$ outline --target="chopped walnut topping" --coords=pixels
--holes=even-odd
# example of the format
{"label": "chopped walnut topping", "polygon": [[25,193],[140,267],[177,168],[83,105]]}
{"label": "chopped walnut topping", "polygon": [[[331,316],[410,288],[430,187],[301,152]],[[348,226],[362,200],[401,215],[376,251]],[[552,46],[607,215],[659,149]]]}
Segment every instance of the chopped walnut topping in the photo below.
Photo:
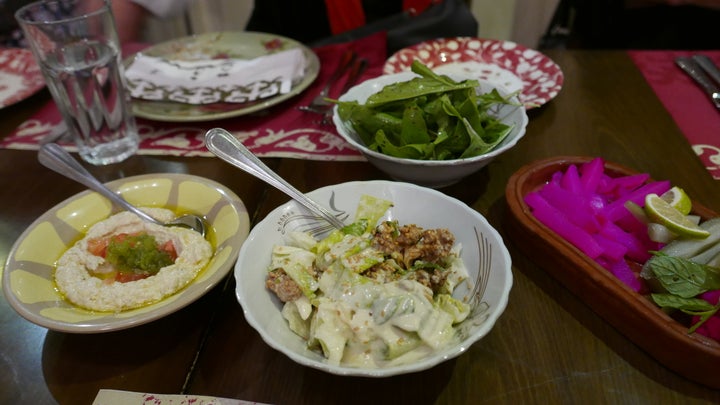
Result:
{"label": "chopped walnut topping", "polygon": [[303,294],[299,286],[283,269],[277,269],[270,272],[266,280],[266,287],[275,293],[282,302],[290,302],[299,299]]}

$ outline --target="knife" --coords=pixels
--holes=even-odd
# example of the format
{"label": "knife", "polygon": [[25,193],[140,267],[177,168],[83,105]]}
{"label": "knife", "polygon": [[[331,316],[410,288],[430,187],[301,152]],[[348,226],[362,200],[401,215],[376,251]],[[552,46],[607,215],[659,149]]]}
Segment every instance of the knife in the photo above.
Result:
{"label": "knife", "polygon": [[708,56],[700,54],[696,54],[691,57],[719,86],[720,84],[720,70]]}
{"label": "knife", "polygon": [[720,85],[713,82],[696,61],[689,57],[678,57],[675,61],[680,68],[698,83],[703,90],[709,95],[716,108],[720,109]]}

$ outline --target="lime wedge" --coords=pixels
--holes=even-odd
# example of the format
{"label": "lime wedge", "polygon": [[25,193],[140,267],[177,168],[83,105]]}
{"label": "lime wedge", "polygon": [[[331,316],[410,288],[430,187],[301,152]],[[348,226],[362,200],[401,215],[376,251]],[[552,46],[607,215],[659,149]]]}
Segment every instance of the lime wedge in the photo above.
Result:
{"label": "lime wedge", "polygon": [[686,215],[690,213],[692,208],[692,204],[691,200],[684,190],[676,186],[675,186],[660,196],[663,200],[667,201],[672,207],[678,210],[681,214]]}
{"label": "lime wedge", "polygon": [[655,194],[647,194],[645,201],[645,211],[651,221],[664,225],[671,231],[681,237],[701,239],[708,237],[710,232],[700,227],[677,209],[671,206],[667,201]]}

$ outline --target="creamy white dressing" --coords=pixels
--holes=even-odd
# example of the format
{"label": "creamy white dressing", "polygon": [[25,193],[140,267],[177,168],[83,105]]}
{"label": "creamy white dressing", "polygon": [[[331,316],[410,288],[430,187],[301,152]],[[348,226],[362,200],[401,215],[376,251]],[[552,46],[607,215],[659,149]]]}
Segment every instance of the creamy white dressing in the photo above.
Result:
{"label": "creamy white dressing", "polygon": [[319,348],[330,363],[367,368],[376,368],[413,361],[445,346],[455,338],[454,324],[461,322],[467,315],[468,309],[466,305],[450,297],[453,288],[468,276],[467,270],[459,257],[459,246],[454,249],[455,259],[446,271],[451,272],[444,289],[447,294],[439,302],[429,288],[414,280],[404,279],[383,283],[364,277],[360,273],[383,260],[383,254],[371,247],[371,233],[360,236],[346,235],[323,252],[315,264],[327,265],[319,279],[308,280],[309,274],[313,273],[309,256],[308,238],[293,236],[292,240],[302,240],[304,247],[276,247],[273,251],[271,270],[282,267],[300,286],[306,296],[294,302],[286,303],[282,313],[293,331],[308,340],[308,346]]}

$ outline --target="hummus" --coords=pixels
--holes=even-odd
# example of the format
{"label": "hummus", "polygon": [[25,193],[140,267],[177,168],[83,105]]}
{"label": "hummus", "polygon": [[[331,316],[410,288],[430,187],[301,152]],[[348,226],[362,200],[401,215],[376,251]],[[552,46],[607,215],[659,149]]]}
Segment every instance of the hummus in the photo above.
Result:
{"label": "hummus", "polygon": [[[130,212],[120,212],[92,226],[84,237],[64,253],[57,263],[55,278],[58,289],[71,303],[90,310],[118,312],[150,304],[175,293],[190,283],[207,264],[213,253],[211,245],[201,234],[189,229],[178,227],[167,227],[146,222]],[[102,275],[114,271],[105,257],[91,253],[93,241],[111,238],[122,234],[146,234],[152,236],[160,247],[169,244],[173,245],[176,258],[173,263],[161,268],[154,274],[133,281],[121,282]],[[143,209],[154,217],[162,221],[172,220],[176,216],[171,210],[156,208]]]}

